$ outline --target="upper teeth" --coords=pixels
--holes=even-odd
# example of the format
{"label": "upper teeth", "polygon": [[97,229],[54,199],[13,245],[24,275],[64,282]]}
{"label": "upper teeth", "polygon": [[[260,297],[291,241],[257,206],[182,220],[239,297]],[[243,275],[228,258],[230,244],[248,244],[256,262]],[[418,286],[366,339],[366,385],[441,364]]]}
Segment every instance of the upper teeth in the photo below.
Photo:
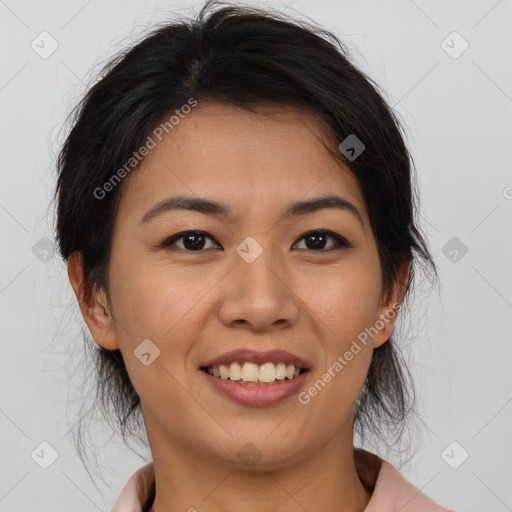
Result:
{"label": "upper teeth", "polygon": [[242,365],[236,361],[228,365],[221,365],[212,367],[208,367],[207,372],[223,379],[229,379],[235,381],[241,380],[247,382],[272,382],[276,380],[282,380],[286,378],[292,379],[298,376],[301,369],[291,364],[280,363],[276,364],[269,362],[259,365],[254,363],[246,362]]}

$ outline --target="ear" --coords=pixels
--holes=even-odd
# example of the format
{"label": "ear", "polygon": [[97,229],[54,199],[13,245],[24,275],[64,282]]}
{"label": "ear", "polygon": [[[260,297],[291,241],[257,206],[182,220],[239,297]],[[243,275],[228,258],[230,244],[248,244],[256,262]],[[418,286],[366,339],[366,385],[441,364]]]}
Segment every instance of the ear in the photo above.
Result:
{"label": "ear", "polygon": [[68,259],[68,276],[73,289],[78,301],[84,319],[87,324],[93,338],[99,345],[108,350],[114,350],[119,348],[115,332],[113,320],[107,303],[105,291],[102,290],[96,293],[92,299],[92,304],[86,304],[84,300],[84,272],[82,259],[80,253],[74,251]]}
{"label": "ear", "polygon": [[[408,260],[401,264],[396,283],[391,291],[382,298],[377,317],[374,324],[376,328],[379,328],[378,333],[374,336],[373,341],[374,348],[381,346],[391,337],[398,315],[399,309],[405,293],[409,276],[409,272],[410,266]],[[383,332],[385,328],[387,332]]]}

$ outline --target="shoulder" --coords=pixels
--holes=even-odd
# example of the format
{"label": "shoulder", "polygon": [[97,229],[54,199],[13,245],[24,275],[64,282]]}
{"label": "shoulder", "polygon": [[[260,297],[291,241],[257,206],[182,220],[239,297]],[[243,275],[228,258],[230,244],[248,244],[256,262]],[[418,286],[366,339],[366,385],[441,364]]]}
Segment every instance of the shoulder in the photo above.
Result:
{"label": "shoulder", "polygon": [[372,498],[363,512],[454,512],[440,506],[424,494],[404,478],[394,466],[376,455],[361,449],[355,449],[356,468],[363,485],[372,492]]}
{"label": "shoulder", "polygon": [[131,476],[123,488],[114,505],[111,512],[144,512],[152,499],[155,489],[155,479],[153,462],[150,462],[137,469]]}

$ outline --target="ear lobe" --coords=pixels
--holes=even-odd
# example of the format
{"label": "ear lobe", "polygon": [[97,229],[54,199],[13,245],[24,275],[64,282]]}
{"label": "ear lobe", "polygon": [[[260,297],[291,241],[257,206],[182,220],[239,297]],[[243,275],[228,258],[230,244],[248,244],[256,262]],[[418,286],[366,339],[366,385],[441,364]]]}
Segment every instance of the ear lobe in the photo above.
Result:
{"label": "ear lobe", "polygon": [[391,337],[402,301],[406,291],[409,275],[410,265],[408,260],[401,265],[397,278],[397,281],[391,292],[387,294],[379,310],[379,315],[375,325],[381,327],[374,338],[374,348],[381,346]]}
{"label": "ear lobe", "polygon": [[92,304],[86,303],[84,292],[84,272],[82,259],[80,253],[74,251],[68,259],[68,276],[78,302],[83,317],[89,329],[94,340],[102,347],[109,350],[114,350],[119,348],[115,334],[114,323],[108,305],[105,292],[103,289],[95,293],[91,300]]}

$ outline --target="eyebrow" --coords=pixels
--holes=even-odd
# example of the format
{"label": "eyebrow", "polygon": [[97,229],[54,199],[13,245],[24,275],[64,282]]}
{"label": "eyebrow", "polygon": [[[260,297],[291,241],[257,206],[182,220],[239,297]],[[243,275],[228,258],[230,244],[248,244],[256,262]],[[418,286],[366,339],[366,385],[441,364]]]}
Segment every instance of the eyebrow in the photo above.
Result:
{"label": "eyebrow", "polygon": [[[141,224],[146,223],[157,217],[172,211],[181,210],[195,211],[206,215],[223,217],[228,220],[233,218],[233,211],[229,205],[208,199],[199,197],[189,197],[181,195],[176,195],[167,198],[156,204],[145,213],[140,222]],[[282,211],[280,220],[284,220],[293,217],[312,213],[324,209],[337,209],[348,212],[355,216],[364,229],[364,225],[362,217],[359,211],[351,202],[338,196],[332,195],[328,195],[309,200],[294,202]]]}

